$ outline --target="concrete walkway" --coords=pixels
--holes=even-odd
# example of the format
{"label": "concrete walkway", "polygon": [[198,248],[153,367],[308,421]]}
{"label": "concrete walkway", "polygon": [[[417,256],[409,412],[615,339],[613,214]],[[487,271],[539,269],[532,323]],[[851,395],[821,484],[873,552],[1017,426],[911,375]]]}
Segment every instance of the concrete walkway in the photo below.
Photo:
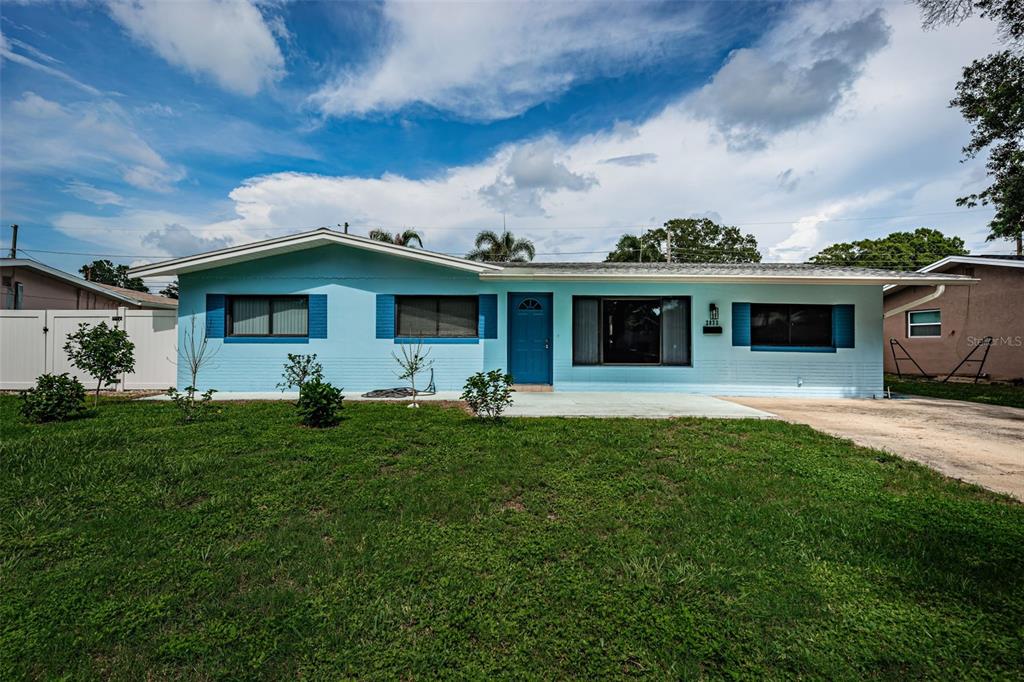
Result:
{"label": "concrete walkway", "polygon": [[728,398],[738,404],[771,412],[789,421],[806,424],[821,431],[849,439],[861,445],[887,451],[930,467],[945,475],[982,486],[1024,500],[1024,409],[921,397],[889,400],[762,398]]}
{"label": "concrete walkway", "polygon": [[[773,418],[772,414],[753,408],[708,396],[673,393],[615,392],[517,392],[513,394],[514,403],[506,412],[506,416],[529,417],[611,417],[666,418],[685,416],[719,418]],[[214,394],[214,401],[297,400],[298,394],[294,392],[219,392]],[[420,402],[445,401],[460,401],[459,392],[440,392],[432,396],[419,396]],[[366,401],[359,394],[346,392],[346,401]],[[170,400],[166,395],[154,395],[139,400]],[[410,398],[397,398],[394,402],[409,402]]]}
{"label": "concrete walkway", "polygon": [[686,416],[720,418],[773,418],[770,413],[709,396],[674,393],[618,392],[552,392],[548,393],[515,393],[513,405],[505,412],[509,416],[536,417],[544,416],[666,418]]}

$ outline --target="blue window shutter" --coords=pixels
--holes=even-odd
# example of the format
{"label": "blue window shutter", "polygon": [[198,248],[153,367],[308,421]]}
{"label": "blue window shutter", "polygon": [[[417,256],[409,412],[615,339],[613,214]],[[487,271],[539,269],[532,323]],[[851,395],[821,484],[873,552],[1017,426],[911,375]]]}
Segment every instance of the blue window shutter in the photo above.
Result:
{"label": "blue window shutter", "polygon": [[314,338],[323,339],[327,338],[327,295],[323,294],[310,294],[308,298],[308,338]]}
{"label": "blue window shutter", "polygon": [[478,332],[480,338],[489,339],[497,338],[497,294],[479,294],[479,328]]}
{"label": "blue window shutter", "polygon": [[378,294],[376,302],[376,338],[381,339],[391,339],[395,338],[395,295]]}
{"label": "blue window shutter", "polygon": [[855,344],[854,340],[855,336],[854,326],[854,306],[849,304],[833,305],[832,325],[833,327],[833,345],[837,348],[854,348]]}
{"label": "blue window shutter", "polygon": [[751,335],[750,328],[751,322],[750,303],[738,303],[734,302],[732,305],[732,346],[751,346]]}
{"label": "blue window shutter", "polygon": [[221,294],[206,294],[206,338],[224,338],[225,334],[225,295]]}

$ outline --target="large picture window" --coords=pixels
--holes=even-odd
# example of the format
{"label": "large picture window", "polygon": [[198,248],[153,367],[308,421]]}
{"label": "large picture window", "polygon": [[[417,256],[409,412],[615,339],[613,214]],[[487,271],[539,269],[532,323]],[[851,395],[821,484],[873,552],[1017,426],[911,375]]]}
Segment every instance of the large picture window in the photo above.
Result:
{"label": "large picture window", "polygon": [[396,314],[396,336],[417,338],[477,338],[479,331],[479,319],[478,314],[479,298],[475,296],[399,296],[395,298]]}
{"label": "large picture window", "polygon": [[573,363],[577,365],[622,364],[653,365],[688,365],[690,361],[689,297],[573,297]]}
{"label": "large picture window", "polygon": [[304,337],[308,335],[308,296],[228,296],[226,328],[228,336],[259,337]]}
{"label": "large picture window", "polygon": [[756,346],[825,348],[833,346],[832,329],[832,305],[782,304],[751,304],[751,345]]}

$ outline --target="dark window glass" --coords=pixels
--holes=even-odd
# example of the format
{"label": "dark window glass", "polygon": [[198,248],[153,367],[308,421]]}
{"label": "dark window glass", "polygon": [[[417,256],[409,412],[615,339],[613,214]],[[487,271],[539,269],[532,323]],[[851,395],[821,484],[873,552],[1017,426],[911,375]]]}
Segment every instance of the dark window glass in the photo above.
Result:
{"label": "dark window glass", "polygon": [[233,296],[228,298],[227,313],[227,332],[229,336],[268,336],[300,337],[308,335],[308,297],[302,296]]}
{"label": "dark window glass", "polygon": [[572,340],[574,365],[622,364],[654,364],[688,366],[690,362],[690,299],[686,297],[642,298],[606,298],[578,296],[573,298]]}
{"label": "dark window glass", "polygon": [[574,297],[573,302],[573,363],[579,365],[595,365],[600,363],[600,334],[599,327],[600,299],[596,298]]}
{"label": "dark window glass", "polygon": [[757,346],[828,347],[833,345],[832,332],[832,306],[825,305],[777,304],[751,304],[751,344]]}
{"label": "dark window glass", "polygon": [[662,303],[662,364],[671,365],[689,365],[689,345],[690,340],[689,325],[689,298],[663,298]]}
{"label": "dark window glass", "polygon": [[639,364],[660,364],[662,303],[660,299],[605,299],[603,303],[602,324],[604,362],[614,364],[620,363]]}
{"label": "dark window glass", "polygon": [[396,334],[400,337],[453,338],[476,338],[478,334],[478,296],[401,296],[396,298]]}

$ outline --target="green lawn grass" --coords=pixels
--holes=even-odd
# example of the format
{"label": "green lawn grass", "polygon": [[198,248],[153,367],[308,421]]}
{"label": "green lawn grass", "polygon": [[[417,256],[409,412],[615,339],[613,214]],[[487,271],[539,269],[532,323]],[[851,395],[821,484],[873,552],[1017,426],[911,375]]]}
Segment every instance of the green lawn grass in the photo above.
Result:
{"label": "green lawn grass", "polygon": [[117,679],[487,677],[591,678],[600,676],[881,678],[1016,676],[1024,669],[1024,505],[939,476],[929,470],[792,424],[775,421],[534,419],[480,424],[454,408],[352,403],[341,426],[323,431],[301,428],[287,403],[224,404],[208,421],[183,427],[168,403],[106,402],[95,417],[64,424],[26,425],[17,420],[15,401],[7,396],[0,408],[0,678],[100,677]]}
{"label": "green lawn grass", "polygon": [[885,375],[885,383],[893,392],[955,400],[959,400],[1020,408],[1024,408],[1024,386],[1016,386],[1008,384],[980,384],[953,382],[943,383],[939,381],[904,377],[902,380],[895,375]]}

